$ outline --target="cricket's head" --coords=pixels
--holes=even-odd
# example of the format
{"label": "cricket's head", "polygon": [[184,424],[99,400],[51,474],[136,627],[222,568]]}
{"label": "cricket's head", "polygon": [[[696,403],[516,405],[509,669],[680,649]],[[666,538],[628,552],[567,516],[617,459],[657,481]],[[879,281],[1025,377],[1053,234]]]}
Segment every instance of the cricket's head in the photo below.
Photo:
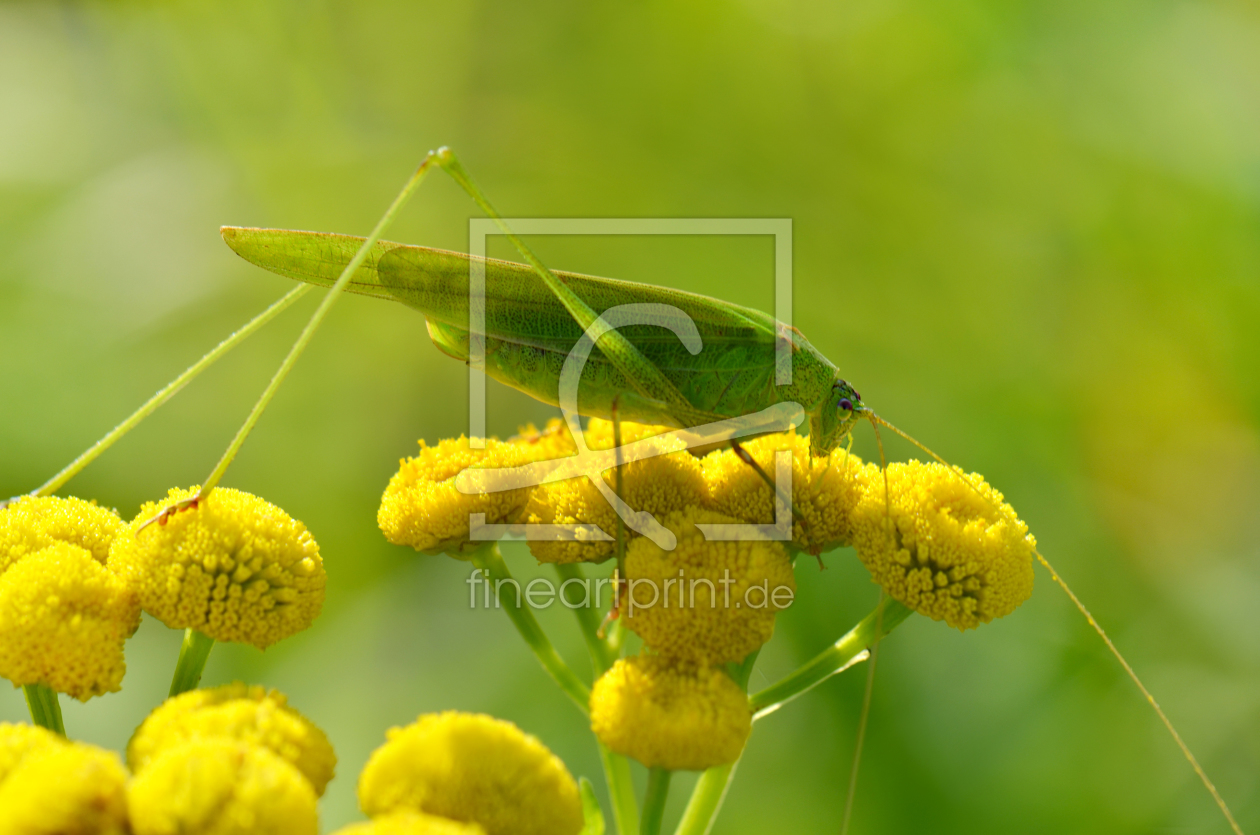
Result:
{"label": "cricket's head", "polygon": [[811,415],[811,455],[818,457],[827,455],[840,444],[866,409],[862,403],[860,394],[846,381],[837,376],[817,413]]}

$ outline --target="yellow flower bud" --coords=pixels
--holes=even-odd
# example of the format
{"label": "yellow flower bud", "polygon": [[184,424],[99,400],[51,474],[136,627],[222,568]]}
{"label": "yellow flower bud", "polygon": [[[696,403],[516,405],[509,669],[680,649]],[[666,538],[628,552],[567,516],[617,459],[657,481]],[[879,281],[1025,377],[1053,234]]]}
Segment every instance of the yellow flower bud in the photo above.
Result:
{"label": "yellow flower bud", "polygon": [[893,598],[923,614],[962,630],[1008,614],[1031,595],[1033,583],[1032,553],[1036,542],[1004,497],[977,474],[968,476],[939,464],[914,461],[888,466],[888,492],[893,524],[889,526],[883,478],[872,478],[854,514],[854,547],[874,579]]}
{"label": "yellow flower bud", "polygon": [[695,523],[732,523],[736,520],[711,511],[695,508],[666,516],[661,522],[677,536],[676,549],[666,552],[646,537],[631,541],[626,560],[627,585],[620,603],[627,627],[639,635],[647,646],[666,656],[696,663],[712,664],[739,661],[771,639],[776,613],[790,604],[796,588],[792,564],[780,543],[751,538],[734,541],[707,541]]}
{"label": "yellow flower bud", "polygon": [[[817,555],[835,546],[849,544],[852,534],[851,515],[862,495],[867,482],[880,471],[876,465],[866,464],[843,448],[835,450],[826,458],[811,458],[808,438],[791,432],[762,436],[744,444],[744,448],[772,479],[776,473],[775,453],[782,450],[792,452],[792,484],[793,504],[805,522],[794,521],[793,543],[809,554]],[[712,509],[747,523],[769,524],[775,521],[775,499],[773,490],[751,467],[728,448],[706,455],[703,464]]]}
{"label": "yellow flower bud", "polygon": [[50,747],[56,747],[67,744],[65,739],[59,735],[44,728],[23,723],[0,723],[0,784],[29,755]]}
{"label": "yellow flower bud", "polygon": [[125,787],[128,776],[116,754],[85,744],[67,743],[46,746],[29,754],[0,785],[0,835],[128,835]]}
{"label": "yellow flower bud", "polygon": [[103,566],[84,548],[61,541],[21,559],[0,577],[0,675],[18,685],[43,684],[82,701],[104,693],[118,691],[125,672],[124,643],[138,628],[141,610],[135,596],[122,579]]}
{"label": "yellow flower bud", "polygon": [[[708,493],[700,460],[690,453],[681,440],[661,440],[662,447],[672,452],[622,465],[622,498],[634,510],[647,512],[657,516],[707,502]],[[594,524],[611,536],[617,535],[617,517],[612,507],[586,476],[542,485],[531,491],[524,516],[530,524]],[[616,543],[605,541],[561,541],[539,540],[528,543],[531,551],[540,562],[565,563],[602,560],[614,553]],[[592,419],[585,433],[590,450],[613,449],[613,438],[611,421]],[[666,432],[669,428],[622,422],[622,446]],[[611,487],[616,488],[615,468],[603,471],[602,478]],[[629,539],[639,536],[636,532],[626,529]]]}
{"label": "yellow flower bud", "polygon": [[318,615],[324,602],[326,577],[318,546],[304,525],[263,499],[231,488],[217,488],[195,507],[175,512],[162,522],[141,526],[178,501],[195,497],[197,490],[170,489],[166,501],[145,503],[135,520],[115,539],[108,563],[136,589],[143,609],[172,628],[195,628],[215,640],[247,643],[263,649],[308,627]]}
{"label": "yellow flower bud", "polygon": [[126,795],[133,835],[315,835],[318,831],[317,800],[311,785],[295,767],[267,748],[236,740],[220,738],[188,741],[163,750],[131,781]]}
{"label": "yellow flower bud", "polygon": [[562,422],[555,418],[542,433],[530,427],[523,428],[521,436],[505,441],[492,438],[486,440],[484,449],[472,449],[466,437],[444,440],[432,448],[420,440],[420,455],[400,462],[399,472],[393,476],[383,495],[378,513],[378,525],[390,542],[428,553],[449,553],[456,556],[469,538],[469,513],[484,513],[486,524],[513,522],[528,498],[528,488],[467,494],[456,489],[455,478],[467,468],[474,477],[478,468],[502,468],[571,455],[575,448]]}
{"label": "yellow flower bud", "polygon": [[389,730],[387,742],[373,753],[359,778],[359,802],[370,817],[407,809],[480,825],[490,835],[575,835],[583,827],[583,814],[577,785],[564,764],[537,739],[520,731],[514,724],[487,716],[452,711],[421,716],[413,725]]}
{"label": "yellow flower bud", "polygon": [[734,762],[739,757],[751,729],[751,714],[747,697],[721,668],[692,667],[661,656],[640,655],[618,660],[594,685],[590,702],[592,730],[608,748],[649,766],[673,770],[701,770]]}
{"label": "yellow flower bud", "polygon": [[134,772],[140,773],[152,759],[171,747],[194,739],[225,738],[252,743],[269,749],[299,769],[320,797],[334,775],[336,756],[325,734],[300,713],[287,705],[286,697],[279,692],[237,682],[226,686],[190,691],[166,700],[151,713],[136,731],[127,747],[127,763]]}
{"label": "yellow flower bud", "polygon": [[400,811],[381,816],[367,822],[352,824],[337,831],[334,835],[485,835],[485,830],[477,824],[460,822],[440,817],[412,811]]}
{"label": "yellow flower bud", "polygon": [[0,511],[0,573],[26,554],[41,550],[57,542],[68,542],[87,549],[97,561],[104,564],[112,541],[125,525],[113,510],[99,507],[94,503],[79,498],[43,497],[20,497]]}

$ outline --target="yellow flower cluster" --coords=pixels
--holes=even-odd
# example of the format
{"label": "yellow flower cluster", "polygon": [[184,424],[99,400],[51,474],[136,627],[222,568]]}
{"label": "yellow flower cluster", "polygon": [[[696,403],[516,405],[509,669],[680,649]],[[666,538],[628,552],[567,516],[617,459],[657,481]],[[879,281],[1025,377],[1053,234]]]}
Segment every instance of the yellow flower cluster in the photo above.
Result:
{"label": "yellow flower cluster", "polygon": [[420,455],[401,461],[399,472],[391,478],[378,510],[378,525],[391,543],[410,546],[419,551],[457,555],[469,538],[469,513],[484,513],[487,525],[514,521],[528,499],[528,490],[524,488],[468,494],[460,492],[455,483],[456,476],[467,468],[474,479],[479,468],[503,468],[572,455],[575,450],[572,439],[561,421],[553,419],[541,433],[527,426],[519,437],[504,441],[492,438],[486,440],[484,449],[472,449],[467,437],[442,441],[433,448],[420,441]]}
{"label": "yellow flower cluster", "polygon": [[160,523],[147,524],[169,506],[197,495],[196,487],[187,490],[171,489],[165,501],[145,503],[135,520],[116,538],[110,550],[109,563],[136,591],[145,610],[172,628],[194,628],[216,640],[248,643],[262,649],[309,626],[319,613],[324,600],[326,577],[318,546],[306,528],[277,507],[253,495],[229,488],[217,488],[196,506],[162,517]]}
{"label": "yellow flower cluster", "polygon": [[31,726],[0,724],[0,835],[129,835],[126,802],[126,772],[116,755],[89,745],[68,742],[52,733]]}
{"label": "yellow flower cluster", "polygon": [[123,644],[140,625],[140,609],[135,596],[125,583],[84,548],[62,540],[21,558],[0,576],[0,675],[19,685],[42,684],[80,700],[119,690],[125,671]]}
{"label": "yellow flower cluster", "polygon": [[[975,473],[968,476],[939,464],[914,461],[889,465],[887,501],[882,479],[874,480],[854,511],[853,545],[875,580],[895,599],[923,614],[960,629],[972,628],[1013,611],[1030,596],[1033,584],[1032,553],[1036,542],[1002,495]],[[887,515],[891,504],[891,524]]]}
{"label": "yellow flower cluster", "polygon": [[790,602],[796,588],[791,562],[781,544],[755,538],[732,541],[707,541],[696,523],[730,524],[737,520],[708,510],[694,508],[666,516],[661,522],[678,537],[675,549],[667,552],[645,537],[631,542],[626,559],[627,584],[622,609],[627,627],[640,636],[648,647],[665,656],[694,664],[716,664],[739,661],[771,639],[776,613]]}
{"label": "yellow flower cluster", "polygon": [[336,756],[325,734],[300,713],[288,705],[286,697],[277,691],[238,682],[222,687],[194,690],[169,699],[153,711],[136,731],[127,747],[127,763],[133,771],[139,772],[167,749],[195,739],[210,738],[228,738],[264,747],[296,767],[311,784],[317,796],[321,796],[335,772]]}
{"label": "yellow flower cluster", "polygon": [[[388,731],[388,741],[373,753],[361,775],[358,789],[361,809],[374,819],[402,811],[418,812],[480,827],[488,835],[576,835],[583,827],[583,813],[577,785],[563,763],[539,741],[508,722],[483,715],[452,712],[423,715],[413,724]],[[371,832],[445,832],[430,822],[403,821],[377,825]],[[475,829],[450,832],[479,832]]]}
{"label": "yellow flower cluster", "polygon": [[316,835],[318,831],[317,799],[313,787],[296,767],[266,747],[223,736],[182,741],[158,752],[131,781],[126,796],[133,835]]}
{"label": "yellow flower cluster", "polygon": [[[665,453],[605,471],[601,476],[608,485],[615,488],[617,469],[622,475],[622,499],[632,508],[658,516],[707,502],[708,494],[700,460],[689,452],[682,441],[662,439],[657,446]],[[524,514],[525,521],[531,524],[593,524],[610,535],[616,535],[617,519],[613,509],[587,477],[583,476],[539,486],[531,490]],[[614,543],[605,541],[592,542],[540,540],[530,542],[530,550],[540,562],[565,563],[603,560],[614,553]],[[612,422],[593,418],[584,433],[588,448],[594,451],[612,449],[614,442]],[[622,426],[622,446],[644,440],[665,432],[667,428],[624,422]],[[628,539],[636,538],[639,534],[627,529]]]}
{"label": "yellow flower cluster", "polygon": [[647,766],[676,770],[701,770],[736,761],[751,730],[751,716],[746,695],[721,668],[693,666],[660,656],[641,655],[618,660],[593,686],[590,704],[592,726],[599,739],[613,751],[632,757]]}
{"label": "yellow flower cluster", "polygon": [[99,507],[94,503],[79,498],[43,497],[20,497],[0,511],[0,574],[27,554],[41,550],[58,542],[68,542],[86,549],[100,563],[105,564],[112,541],[123,527],[123,522],[114,511]]}

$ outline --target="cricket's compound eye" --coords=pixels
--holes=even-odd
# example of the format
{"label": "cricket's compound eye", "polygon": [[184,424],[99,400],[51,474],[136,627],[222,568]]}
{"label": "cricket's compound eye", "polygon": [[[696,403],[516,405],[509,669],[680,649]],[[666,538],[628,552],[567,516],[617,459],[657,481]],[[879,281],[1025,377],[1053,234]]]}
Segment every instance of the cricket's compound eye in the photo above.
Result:
{"label": "cricket's compound eye", "polygon": [[853,410],[853,403],[848,397],[839,399],[837,406],[840,411],[849,412]]}

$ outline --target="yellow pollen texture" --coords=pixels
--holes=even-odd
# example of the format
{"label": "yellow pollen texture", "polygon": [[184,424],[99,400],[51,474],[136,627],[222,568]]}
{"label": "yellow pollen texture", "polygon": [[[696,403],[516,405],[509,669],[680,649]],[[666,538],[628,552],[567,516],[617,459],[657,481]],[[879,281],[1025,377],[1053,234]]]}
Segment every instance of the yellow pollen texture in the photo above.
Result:
{"label": "yellow pollen texture", "polygon": [[195,507],[173,513],[164,522],[141,526],[175,503],[196,496],[197,488],[170,490],[166,501],[145,503],[136,518],[114,542],[108,562],[137,591],[143,609],[172,628],[195,628],[215,640],[247,643],[262,649],[309,626],[321,611],[325,594],[326,576],[318,546],[306,527],[277,507],[253,495],[229,488],[217,488]]}
{"label": "yellow pollen texture", "polygon": [[64,541],[24,557],[0,577],[0,675],[17,685],[42,684],[80,700],[119,690],[125,673],[124,642],[139,627],[140,604],[123,580],[95,559],[89,551]]}
{"label": "yellow pollen texture", "polygon": [[389,730],[387,742],[373,753],[359,778],[359,797],[362,810],[372,817],[406,809],[480,825],[488,835],[576,835],[583,827],[583,814],[577,785],[564,764],[537,739],[520,731],[514,724],[484,715],[450,712],[421,716],[413,725]]}
{"label": "yellow pollen texture", "polygon": [[873,477],[854,514],[854,545],[861,560],[888,595],[923,614],[963,630],[1008,614],[1030,596],[1033,585],[1032,553],[1036,542],[1004,497],[977,474],[966,475],[939,464],[914,461],[888,466],[888,495],[893,516],[889,527],[883,479]]}
{"label": "yellow pollen texture", "polygon": [[485,829],[474,823],[465,823],[412,811],[400,811],[378,817],[368,822],[353,824],[339,830],[333,835],[485,835]]}
{"label": "yellow pollen texture", "polygon": [[590,703],[591,727],[599,739],[613,751],[633,758],[646,766],[675,770],[701,770],[734,762],[740,755],[751,728],[751,713],[746,695],[721,668],[687,666],[660,656],[639,655],[618,660],[593,686]]}
{"label": "yellow pollen texture", "polygon": [[42,727],[21,723],[6,723],[0,723],[0,785],[7,777],[28,755],[49,747],[55,747],[67,744],[65,739],[59,735]]}
{"label": "yellow pollen texture", "polygon": [[[744,444],[744,448],[772,479],[776,477],[776,452],[791,452],[793,505],[804,520],[793,522],[793,541],[796,546],[813,555],[850,543],[852,535],[852,512],[861,498],[867,482],[879,472],[878,466],[866,464],[843,448],[835,450],[827,457],[811,457],[808,438],[791,432],[764,436]],[[710,453],[702,463],[710,497],[710,508],[745,522],[765,524],[774,522],[775,499],[773,489],[730,448]]]}
{"label": "yellow pollen texture", "polygon": [[112,541],[125,525],[114,511],[80,498],[44,497],[21,497],[0,511],[0,573],[27,554],[41,550],[57,542],[68,542],[88,550],[99,563],[105,563]]}
{"label": "yellow pollen texture", "polygon": [[[622,465],[622,497],[631,508],[658,516],[705,503],[709,495],[700,460],[687,451],[682,441],[663,439],[652,447],[665,453]],[[613,538],[617,534],[617,518],[612,507],[589,479],[584,476],[539,486],[531,491],[525,511],[525,521],[532,524],[594,524]],[[540,562],[566,563],[603,560],[614,553],[615,543],[606,541],[563,541],[541,540],[530,542],[530,550]],[[590,450],[613,449],[614,441],[611,421],[592,419],[585,433]],[[665,427],[622,422],[622,446],[653,437],[669,429]],[[615,468],[602,472],[604,483],[616,490]],[[626,529],[629,538],[638,537],[637,532]]]}
{"label": "yellow pollen texture", "polygon": [[59,745],[44,746],[29,754],[0,784],[0,835],[129,835],[125,789],[127,774],[116,754],[88,745],[76,743],[64,743]]}
{"label": "yellow pollen texture", "polygon": [[484,513],[486,524],[513,522],[528,500],[528,488],[494,491],[486,489],[469,494],[461,492],[456,485],[456,477],[467,468],[474,491],[479,483],[478,469],[515,467],[536,461],[562,457],[573,454],[575,447],[563,423],[556,418],[541,432],[525,426],[520,436],[506,441],[486,439],[484,449],[472,449],[467,437],[443,440],[431,448],[422,439],[418,456],[400,461],[400,470],[391,479],[382,497],[377,519],[379,527],[391,543],[410,546],[421,552],[459,554],[461,547],[469,540],[469,513]]}
{"label": "yellow pollen texture", "polygon": [[140,773],[151,760],[168,748],[195,739],[224,738],[247,742],[267,748],[295,766],[309,780],[317,795],[321,796],[334,774],[336,756],[325,734],[300,713],[287,705],[286,697],[277,691],[237,682],[226,686],[190,691],[167,700],[153,711],[136,731],[127,747],[127,762],[133,771]]}
{"label": "yellow pollen texture", "polygon": [[295,767],[266,748],[241,741],[221,738],[195,740],[178,744],[162,751],[130,782],[126,798],[134,835],[293,835],[314,835],[318,833],[317,799],[310,784]]}
{"label": "yellow pollen texture", "polygon": [[667,552],[645,537],[631,542],[626,559],[627,586],[620,604],[626,626],[640,636],[646,645],[663,655],[695,663],[712,664],[739,661],[772,638],[776,613],[790,604],[796,588],[792,565],[781,544],[753,538],[731,541],[707,541],[695,523],[734,523],[735,519],[696,508],[662,518],[662,523],[678,537],[676,549]]}

